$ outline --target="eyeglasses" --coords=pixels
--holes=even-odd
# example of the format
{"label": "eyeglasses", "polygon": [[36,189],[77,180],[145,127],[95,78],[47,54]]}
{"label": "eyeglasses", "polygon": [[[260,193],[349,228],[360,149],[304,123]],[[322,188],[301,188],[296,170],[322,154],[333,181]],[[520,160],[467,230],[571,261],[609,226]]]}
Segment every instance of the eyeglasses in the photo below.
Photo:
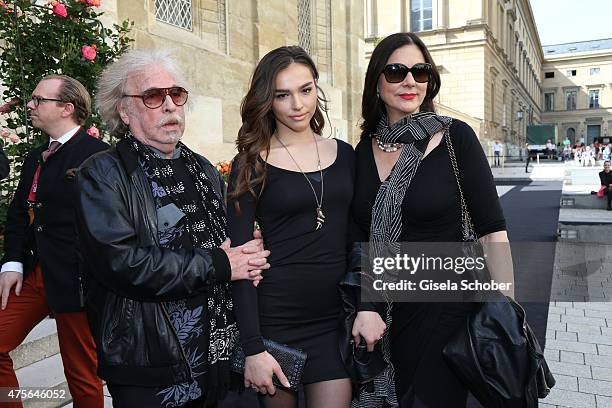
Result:
{"label": "eyeglasses", "polygon": [[32,96],[31,99],[34,103],[34,107],[38,107],[41,102],[53,101],[66,103],[67,102],[59,99],[51,98],[46,98],[38,96]]}
{"label": "eyeglasses", "polygon": [[418,63],[409,68],[403,64],[399,63],[393,63],[385,66],[383,73],[387,82],[390,83],[398,83],[403,82],[409,72],[411,73],[415,81],[419,83],[423,83],[428,82],[432,68],[429,63]]}
{"label": "eyeglasses", "polygon": [[132,95],[124,94],[123,97],[136,97],[141,98],[146,108],[155,109],[162,106],[167,96],[170,96],[173,102],[177,106],[182,106],[187,102],[188,96],[188,91],[181,87],[171,87],[167,88],[154,88],[146,90],[140,95]]}

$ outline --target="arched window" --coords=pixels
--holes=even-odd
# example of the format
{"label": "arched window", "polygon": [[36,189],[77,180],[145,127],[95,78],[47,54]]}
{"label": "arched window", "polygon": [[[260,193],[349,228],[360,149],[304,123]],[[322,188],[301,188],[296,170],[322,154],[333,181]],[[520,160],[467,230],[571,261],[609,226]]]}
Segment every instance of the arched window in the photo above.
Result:
{"label": "arched window", "polygon": [[572,145],[576,143],[575,139],[576,135],[575,128],[571,127],[567,129],[567,137],[570,141]]}

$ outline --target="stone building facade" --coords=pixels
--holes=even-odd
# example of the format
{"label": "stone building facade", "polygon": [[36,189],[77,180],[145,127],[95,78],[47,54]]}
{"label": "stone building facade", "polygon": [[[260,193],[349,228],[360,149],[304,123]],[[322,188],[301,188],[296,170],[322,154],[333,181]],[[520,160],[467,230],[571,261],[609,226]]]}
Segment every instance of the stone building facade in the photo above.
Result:
{"label": "stone building facade", "polygon": [[363,4],[359,1],[303,0],[106,0],[101,3],[106,14],[104,19],[107,24],[127,19],[135,22],[132,32],[135,48],[172,48],[185,69],[191,85],[189,98],[196,103],[188,116],[185,142],[212,160],[231,159],[234,154],[234,142],[241,124],[240,103],[248,88],[253,69],[259,60],[269,51],[280,46],[298,44],[307,49],[315,61],[321,74],[320,84],[330,102],[329,123],[323,134],[351,141],[358,133],[357,123],[360,116],[360,109],[363,69]]}
{"label": "stone building facade", "polygon": [[509,155],[518,155],[526,137],[526,125],[540,121],[542,92],[540,87],[543,55],[532,11],[528,0],[364,0],[365,16],[366,63],[377,39],[398,31],[414,31],[425,42],[441,74],[442,87],[436,101],[439,112],[462,119],[472,126],[479,136],[486,152],[496,138],[507,144]]}
{"label": "stone building facade", "polygon": [[567,136],[572,143],[581,142],[591,144],[597,137],[609,142],[612,131],[612,39],[590,41],[544,46],[543,78],[543,100],[541,122],[555,125],[559,142]]}

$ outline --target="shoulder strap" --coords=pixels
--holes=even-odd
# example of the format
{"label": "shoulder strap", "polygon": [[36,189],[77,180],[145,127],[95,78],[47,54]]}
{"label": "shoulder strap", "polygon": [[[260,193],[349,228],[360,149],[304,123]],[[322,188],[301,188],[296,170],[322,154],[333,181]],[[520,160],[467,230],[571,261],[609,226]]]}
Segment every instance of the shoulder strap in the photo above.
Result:
{"label": "shoulder strap", "polygon": [[461,183],[460,174],[454,149],[450,135],[450,124],[444,131],[444,137],[448,150],[451,163],[455,177],[460,197],[461,218],[462,230],[462,241],[477,241],[478,238],[475,232],[470,214],[466,202]]}

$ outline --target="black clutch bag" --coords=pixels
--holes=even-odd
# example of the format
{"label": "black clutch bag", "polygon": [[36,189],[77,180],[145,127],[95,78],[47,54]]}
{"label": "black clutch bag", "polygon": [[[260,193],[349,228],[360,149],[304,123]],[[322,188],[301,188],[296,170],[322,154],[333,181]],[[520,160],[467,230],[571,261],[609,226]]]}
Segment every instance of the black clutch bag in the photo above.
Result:
{"label": "black clutch bag", "polygon": [[[289,389],[298,392],[298,385],[301,381],[302,375],[306,360],[307,354],[303,351],[265,338],[263,341],[267,352],[271,354],[278,363],[290,384]],[[245,355],[242,347],[237,346],[232,356],[232,371],[242,375],[244,374],[245,364]],[[273,375],[273,382],[275,386],[286,388],[275,375]]]}

